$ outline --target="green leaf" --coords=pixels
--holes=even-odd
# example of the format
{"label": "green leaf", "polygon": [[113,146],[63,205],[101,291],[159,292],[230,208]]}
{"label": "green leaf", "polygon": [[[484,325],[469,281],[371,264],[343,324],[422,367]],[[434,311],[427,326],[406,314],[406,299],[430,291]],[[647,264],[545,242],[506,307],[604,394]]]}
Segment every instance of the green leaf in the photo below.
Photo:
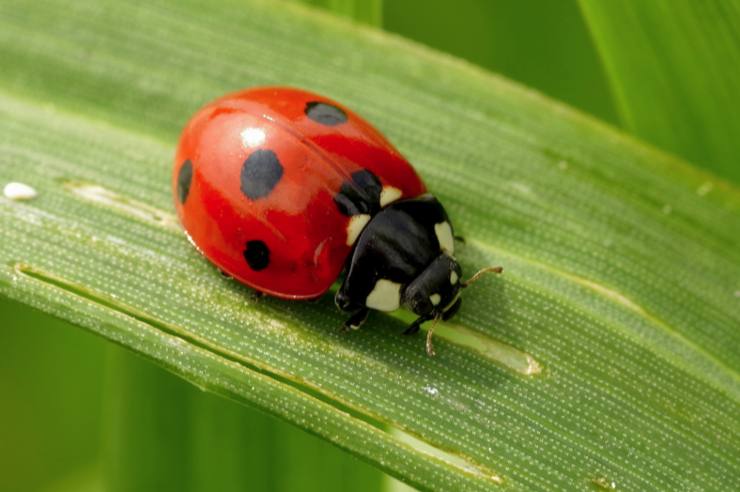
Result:
{"label": "green leaf", "polygon": [[354,490],[369,492],[380,490],[383,475],[375,469],[309,435],[258,411],[240,406],[213,395],[203,393],[155,366],[115,347],[110,353],[107,366],[105,447],[105,491],[217,491],[222,492],[251,490],[296,491]]}
{"label": "green leaf", "polygon": [[[734,489],[739,480],[738,327],[740,320],[740,191],[565,107],[473,67],[390,36],[299,7],[259,1],[208,4],[160,1],[137,6],[116,2],[3,3],[0,10],[0,182],[21,181],[35,187],[39,196],[26,202],[0,198],[0,293],[83,326],[155,361],[202,388],[263,409],[328,440],[413,485],[426,490],[551,490],[617,486],[626,489]],[[359,333],[341,334],[337,329],[343,319],[329,296],[314,304],[250,298],[249,290],[220,276],[186,241],[172,212],[170,186],[171,159],[180,128],[203,102],[243,86],[280,83],[301,86],[330,95],[369,117],[408,156],[443,203],[466,242],[457,255],[467,273],[490,264],[503,264],[505,275],[482,280],[466,291],[464,306],[454,322],[439,327],[436,358],[426,357],[423,337],[400,337],[404,321],[377,313]]]}
{"label": "green leaf", "polygon": [[292,1],[321,7],[334,13],[373,26],[381,26],[383,18],[383,0],[292,0]]}
{"label": "green leaf", "polygon": [[100,440],[100,397],[105,378],[100,370],[109,343],[22,304],[0,298],[0,324],[2,335],[0,350],[0,385],[3,389],[3,402],[0,406],[0,421],[5,422],[0,450],[0,491],[70,492],[93,492],[95,488],[95,477],[100,475],[97,457]]}
{"label": "green leaf", "polygon": [[740,115],[738,99],[740,92],[740,2],[733,0],[710,0],[704,1],[678,0],[625,1],[617,2],[580,0],[581,6],[604,61],[623,124],[633,133],[736,182],[740,182],[740,168],[737,161],[740,150]]}
{"label": "green leaf", "polygon": [[383,12],[383,28],[462,58],[528,86],[606,120],[617,122],[617,116],[604,70],[576,0],[560,0],[553,2],[538,0],[456,0],[452,9],[450,0],[405,0],[386,2]]}
{"label": "green leaf", "polygon": [[[105,490],[112,492],[139,490],[188,491],[192,469],[197,470],[197,463],[189,464],[190,436],[188,430],[189,410],[189,390],[174,378],[149,364],[119,350],[110,350],[107,367],[106,406],[103,412],[106,418],[105,439]],[[212,485],[219,490],[224,490],[221,483],[216,482]],[[167,401],[170,405],[161,405],[159,401]]]}

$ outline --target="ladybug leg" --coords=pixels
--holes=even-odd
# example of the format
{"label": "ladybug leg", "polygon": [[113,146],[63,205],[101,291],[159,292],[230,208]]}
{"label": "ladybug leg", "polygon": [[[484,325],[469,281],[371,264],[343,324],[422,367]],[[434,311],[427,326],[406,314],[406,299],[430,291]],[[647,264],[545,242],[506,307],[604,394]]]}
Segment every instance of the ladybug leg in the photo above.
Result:
{"label": "ladybug leg", "polygon": [[262,299],[265,295],[264,293],[256,290],[252,290],[250,294],[250,299],[255,302],[257,302]]}
{"label": "ladybug leg", "polygon": [[422,324],[425,322],[435,318],[431,315],[424,315],[419,317],[412,323],[408,327],[403,333],[405,335],[412,335],[418,333]]}
{"label": "ladybug leg", "polygon": [[456,235],[455,234],[454,239],[462,244],[465,244],[466,242],[465,238],[462,236]]}
{"label": "ladybug leg", "polygon": [[369,308],[362,308],[352,315],[342,326],[341,330],[344,331],[356,330],[360,328],[367,318],[369,313]]}

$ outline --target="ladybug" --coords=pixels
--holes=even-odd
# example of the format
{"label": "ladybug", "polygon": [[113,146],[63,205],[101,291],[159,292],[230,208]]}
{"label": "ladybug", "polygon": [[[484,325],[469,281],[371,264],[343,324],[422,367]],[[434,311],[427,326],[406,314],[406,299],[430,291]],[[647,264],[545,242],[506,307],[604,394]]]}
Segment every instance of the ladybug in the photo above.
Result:
{"label": "ladybug", "polygon": [[[414,169],[383,135],[355,113],[326,97],[299,89],[279,87],[264,87],[244,90],[224,96],[200,109],[184,128],[177,150],[172,182],[178,215],[192,244],[221,271],[260,292],[283,299],[316,299],[328,290],[344,270],[344,277],[334,299],[338,308],[352,314],[344,324],[344,329],[358,329],[366,319],[370,310],[393,311],[404,305],[418,316],[404,333],[416,333],[424,321],[451,318],[461,306],[460,291],[474,279],[463,283],[461,268],[454,256],[455,238],[452,226],[443,206],[427,189]],[[427,338],[427,351],[433,355],[430,329]]]}

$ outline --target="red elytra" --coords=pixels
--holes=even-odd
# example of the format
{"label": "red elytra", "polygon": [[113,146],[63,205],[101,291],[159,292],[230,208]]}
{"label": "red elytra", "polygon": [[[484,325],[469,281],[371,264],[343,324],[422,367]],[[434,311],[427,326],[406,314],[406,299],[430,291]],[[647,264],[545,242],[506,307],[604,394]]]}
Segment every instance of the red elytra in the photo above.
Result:
{"label": "red elytra", "polygon": [[327,291],[342,270],[352,247],[348,242],[349,217],[338,209],[335,197],[352,173],[364,169],[374,174],[382,184],[400,190],[400,198],[414,198],[427,190],[410,164],[374,127],[350,110],[323,96],[294,88],[265,87],[244,90],[223,97],[205,106],[194,115],[183,131],[177,151],[172,182],[177,212],[190,239],[203,254],[220,269],[240,281],[264,293],[287,299],[315,298]]}

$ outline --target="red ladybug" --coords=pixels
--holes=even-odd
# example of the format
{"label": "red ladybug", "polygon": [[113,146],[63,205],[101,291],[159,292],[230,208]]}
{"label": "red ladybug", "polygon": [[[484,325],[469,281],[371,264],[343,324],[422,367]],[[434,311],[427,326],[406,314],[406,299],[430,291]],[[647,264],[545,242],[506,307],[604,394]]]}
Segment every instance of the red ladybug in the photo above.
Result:
{"label": "red ladybug", "polygon": [[[293,88],[267,87],[240,91],[216,100],[198,111],[184,129],[176,154],[173,181],[177,212],[193,245],[222,271],[261,292],[284,299],[312,299],[325,293],[345,268],[346,274],[335,298],[338,308],[353,313],[344,326],[355,330],[366,320],[369,310],[392,311],[404,305],[419,316],[404,333],[416,333],[424,321],[452,316],[460,308],[461,269],[454,257],[454,232],[443,206],[431,195],[411,165],[377,130],[353,112],[326,97]],[[430,337],[427,349],[432,352]]]}

